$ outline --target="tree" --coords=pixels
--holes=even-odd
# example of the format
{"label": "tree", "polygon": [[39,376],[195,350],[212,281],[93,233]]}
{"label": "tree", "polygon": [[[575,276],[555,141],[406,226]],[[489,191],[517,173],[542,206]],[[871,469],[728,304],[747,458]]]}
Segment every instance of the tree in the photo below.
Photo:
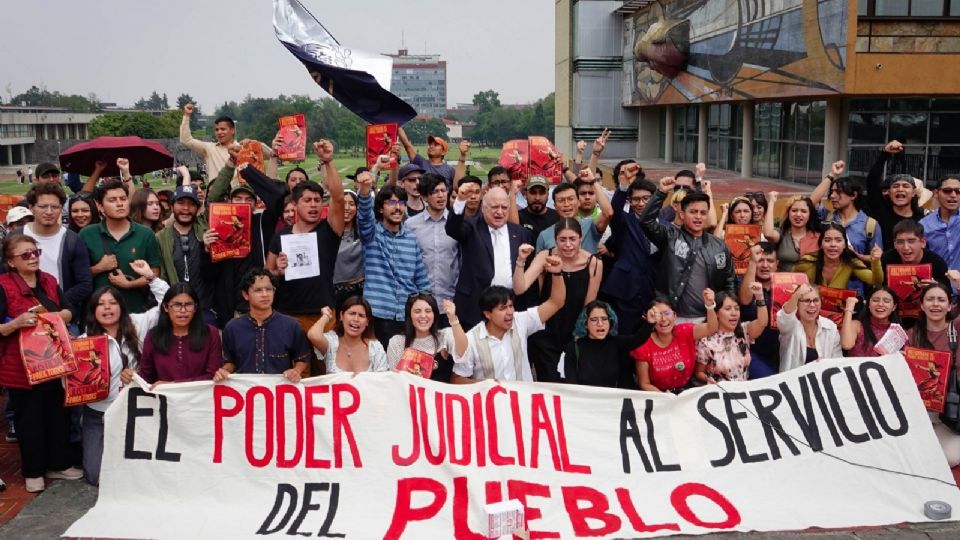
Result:
{"label": "tree", "polygon": [[194,103],[194,112],[190,119],[190,130],[193,131],[200,129],[199,120],[203,113],[201,111],[199,106],[197,106],[193,97],[185,92],[177,97],[176,104],[176,108],[181,111],[186,104],[190,103]]}
{"label": "tree", "polygon": [[165,110],[170,109],[166,94],[164,93],[162,97],[154,90],[148,99],[141,99],[134,103],[134,109],[145,110]]}
{"label": "tree", "polygon": [[501,104],[499,98],[499,94],[493,90],[488,90],[479,92],[473,96],[472,103],[479,108],[479,113],[489,112],[496,108],[500,108]]}
{"label": "tree", "polygon": [[442,120],[435,118],[421,118],[419,117],[406,123],[403,127],[408,137],[412,143],[416,145],[425,144],[428,136],[431,135],[438,136],[442,138],[446,138],[446,126]]}
{"label": "tree", "polygon": [[161,116],[155,116],[146,112],[124,113],[112,113],[99,116],[90,123],[89,130],[91,137],[106,136],[137,136],[150,139],[163,138],[174,138],[178,136],[178,128],[181,116],[178,111],[168,111]]}
{"label": "tree", "polygon": [[98,101],[94,101],[96,96],[92,94],[88,97],[77,95],[66,95],[56,91],[50,92],[44,87],[31,86],[27,91],[12,97],[9,102],[13,105],[60,107],[64,107],[73,112],[98,112],[100,105]]}

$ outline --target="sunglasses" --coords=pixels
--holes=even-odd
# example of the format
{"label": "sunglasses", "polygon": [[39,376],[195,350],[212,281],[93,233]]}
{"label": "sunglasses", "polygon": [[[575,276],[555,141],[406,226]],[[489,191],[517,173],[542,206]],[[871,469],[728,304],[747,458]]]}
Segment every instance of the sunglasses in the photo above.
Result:
{"label": "sunglasses", "polygon": [[23,260],[26,261],[36,258],[39,258],[43,250],[39,249],[29,250],[19,254],[14,255],[14,257],[18,257]]}
{"label": "sunglasses", "polygon": [[960,188],[941,187],[939,190],[942,193],[948,195],[952,195],[960,193]]}

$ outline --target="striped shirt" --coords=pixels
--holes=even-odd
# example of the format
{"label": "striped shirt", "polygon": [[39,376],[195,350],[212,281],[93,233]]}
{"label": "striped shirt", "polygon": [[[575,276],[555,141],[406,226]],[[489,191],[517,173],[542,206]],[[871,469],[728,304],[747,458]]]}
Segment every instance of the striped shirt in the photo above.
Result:
{"label": "striped shirt", "polygon": [[414,293],[432,290],[415,233],[402,228],[395,234],[387,230],[382,223],[376,221],[373,208],[374,198],[370,195],[358,198],[357,225],[364,252],[364,298],[370,303],[374,317],[396,321],[405,321],[404,309],[407,298]]}

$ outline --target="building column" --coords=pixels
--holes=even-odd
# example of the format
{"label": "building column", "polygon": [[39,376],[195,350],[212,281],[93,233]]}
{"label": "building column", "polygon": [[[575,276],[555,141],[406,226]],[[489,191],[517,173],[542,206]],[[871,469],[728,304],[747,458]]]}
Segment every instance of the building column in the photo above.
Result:
{"label": "building column", "polygon": [[7,165],[14,165],[13,161],[12,146],[6,146],[7,161]]}
{"label": "building column", "polygon": [[673,163],[673,107],[668,105],[666,108],[665,123],[666,123],[664,147],[664,161],[667,163]]}
{"label": "building column", "polygon": [[643,160],[656,159],[659,147],[659,107],[641,107],[638,112],[638,131],[636,157],[639,160]]}
{"label": "building column", "polygon": [[824,135],[824,149],[822,177],[829,173],[832,163],[841,159],[841,148],[843,139],[841,127],[843,115],[843,100],[841,96],[827,97],[827,107],[825,116]]}
{"label": "building column", "polygon": [[698,134],[697,157],[697,162],[707,163],[708,139],[708,125],[709,105],[705,103],[698,104]]}
{"label": "building column", "polygon": [[754,102],[748,101],[741,104],[742,116],[742,146],[740,171],[742,177],[749,178],[753,176],[752,162],[753,158],[754,138]]}

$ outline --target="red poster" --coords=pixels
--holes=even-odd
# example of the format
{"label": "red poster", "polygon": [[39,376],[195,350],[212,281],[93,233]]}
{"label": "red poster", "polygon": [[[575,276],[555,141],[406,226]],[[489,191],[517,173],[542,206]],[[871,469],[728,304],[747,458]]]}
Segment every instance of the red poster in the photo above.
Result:
{"label": "red poster", "polygon": [[108,397],[110,388],[110,367],[108,345],[108,338],[104,336],[88,337],[70,341],[78,369],[66,376],[65,406],[73,406],[100,401]]}
{"label": "red poster", "polygon": [[21,195],[0,194],[0,223],[5,223],[7,212],[25,198]]}
{"label": "red poster", "polygon": [[776,328],[777,315],[783,305],[789,300],[797,286],[808,283],[808,279],[806,273],[774,273],[771,278],[771,298],[772,306],[770,306],[771,314],[771,324],[773,328]]}
{"label": "red poster", "polygon": [[58,315],[47,313],[39,313],[36,326],[20,329],[19,341],[22,359],[30,384],[33,385],[53,379],[62,377],[77,370],[77,366],[73,356],[68,333],[64,322]]}
{"label": "red poster", "polygon": [[725,226],[724,239],[733,256],[735,271],[739,277],[745,274],[750,260],[750,248],[760,241],[761,231],[761,226],[758,224],[738,225],[734,224],[729,224]]}
{"label": "red poster", "polygon": [[394,123],[391,124],[375,124],[367,125],[366,130],[366,159],[367,167],[372,168],[380,155],[391,155],[390,169],[396,169],[399,157],[392,149],[396,143],[398,138],[398,125]]}
{"label": "red poster", "polygon": [[412,348],[406,348],[402,354],[395,369],[398,372],[406,372],[426,378],[430,378],[434,365],[434,356],[420,350]]}
{"label": "red poster", "polygon": [[264,171],[264,160],[262,146],[258,141],[248,141],[247,143],[243,144],[237,159],[237,166],[247,163],[254,167],[260,171]]}
{"label": "red poster", "polygon": [[514,180],[521,180],[525,182],[529,174],[529,144],[527,140],[509,140],[503,144],[498,164],[509,170],[510,178]]}
{"label": "red poster", "polygon": [[843,316],[847,298],[853,297],[857,296],[857,292],[852,290],[832,288],[820,286],[821,306],[821,315],[830,319],[837,325],[838,329],[842,327]]}
{"label": "red poster", "polygon": [[546,177],[551,184],[557,184],[561,182],[563,164],[560,158],[559,153],[547,137],[537,136],[532,136],[528,138],[529,158],[529,175],[540,175]]}
{"label": "red poster", "polygon": [[252,209],[249,204],[221,203],[211,203],[209,210],[209,227],[217,232],[219,239],[210,246],[211,261],[215,262],[230,258],[243,258],[251,253],[251,231]]}
{"label": "red poster", "polygon": [[278,121],[279,125],[279,134],[283,141],[278,150],[278,159],[285,161],[304,161],[306,153],[307,133],[305,125],[305,114],[296,114],[280,117]]}
{"label": "red poster", "polygon": [[927,410],[939,413],[943,411],[950,366],[951,355],[950,351],[939,351],[909,347],[904,348],[904,355],[916,383],[922,399]]}
{"label": "red poster", "polygon": [[932,278],[932,264],[905,265],[888,265],[885,269],[888,287],[894,291],[898,299],[898,312],[901,318],[918,318],[920,313],[920,298],[923,288],[920,281]]}

